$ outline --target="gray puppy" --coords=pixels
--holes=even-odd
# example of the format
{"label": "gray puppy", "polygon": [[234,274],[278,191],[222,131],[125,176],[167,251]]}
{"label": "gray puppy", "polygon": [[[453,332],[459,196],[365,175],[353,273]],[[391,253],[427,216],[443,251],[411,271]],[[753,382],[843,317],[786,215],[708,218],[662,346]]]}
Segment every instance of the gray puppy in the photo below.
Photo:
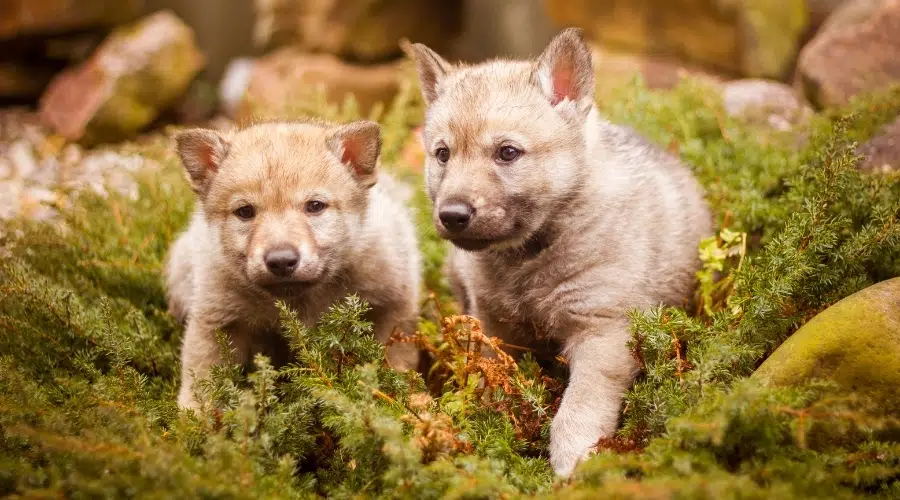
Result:
{"label": "gray puppy", "polygon": [[539,339],[555,339],[569,363],[570,379],[551,429],[550,461],[557,474],[568,475],[602,438],[612,436],[617,426],[623,396],[639,369],[626,344],[631,336],[627,310],[648,308],[661,304],[683,304],[691,293],[699,263],[697,247],[702,238],[712,233],[711,219],[701,188],[681,161],[642,140],[635,132],[601,119],[593,101],[595,88],[591,54],[578,29],[567,29],[554,38],[537,61],[497,60],[470,66],[450,64],[424,45],[413,45],[427,110],[423,139],[426,156],[426,186],[434,205],[434,221],[440,235],[455,245],[450,264],[452,284],[468,313],[482,320],[486,333],[516,344],[533,344]]}

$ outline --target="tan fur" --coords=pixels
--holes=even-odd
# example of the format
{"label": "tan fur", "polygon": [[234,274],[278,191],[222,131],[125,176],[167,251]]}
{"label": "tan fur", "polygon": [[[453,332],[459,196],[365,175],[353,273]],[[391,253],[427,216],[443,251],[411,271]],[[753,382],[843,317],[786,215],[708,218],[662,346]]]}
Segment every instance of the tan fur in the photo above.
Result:
{"label": "tan fur", "polygon": [[[570,29],[557,36],[536,61],[494,61],[472,66],[452,66],[424,46],[414,45],[427,107],[423,141],[427,154],[426,181],[439,233],[457,245],[451,255],[451,284],[469,313],[482,320],[486,332],[514,344],[559,349],[568,359],[571,377],[551,429],[550,460],[556,473],[566,476],[601,438],[611,436],[616,428],[623,396],[639,369],[626,344],[631,335],[627,311],[665,304],[682,305],[689,297],[699,264],[697,247],[701,238],[711,233],[711,218],[699,185],[681,161],[642,140],[635,132],[601,119],[593,103],[594,86],[590,55],[579,30]],[[475,211],[465,230],[454,232],[443,228],[438,213],[450,203],[466,203]],[[498,162],[498,150],[509,144],[523,151],[514,162]],[[436,155],[439,148],[449,148],[449,159],[443,166]]]}
{"label": "tan fur", "polygon": [[[205,377],[220,357],[214,334],[216,328],[228,333],[241,362],[248,362],[257,351],[270,355],[276,362],[285,359],[284,345],[279,340],[275,299],[284,299],[311,326],[329,306],[352,292],[371,303],[376,338],[385,342],[395,327],[408,332],[415,329],[418,315],[421,266],[413,223],[393,179],[375,169],[380,145],[380,127],[365,121],[343,126],[312,122],[261,124],[226,134],[197,129],[180,133],[177,146],[190,181],[198,195],[198,205],[188,228],[172,246],[166,272],[170,313],[187,324],[182,350],[182,372],[179,405],[192,408],[198,407],[191,386],[196,377]],[[263,257],[268,249],[286,245],[299,251],[299,265],[290,277],[278,277],[268,271]],[[415,368],[419,353],[407,344],[389,347],[388,359],[395,368]],[[235,214],[237,208],[248,203],[255,208],[255,217],[245,221]],[[313,199],[327,203],[324,211],[309,214],[305,204]]]}

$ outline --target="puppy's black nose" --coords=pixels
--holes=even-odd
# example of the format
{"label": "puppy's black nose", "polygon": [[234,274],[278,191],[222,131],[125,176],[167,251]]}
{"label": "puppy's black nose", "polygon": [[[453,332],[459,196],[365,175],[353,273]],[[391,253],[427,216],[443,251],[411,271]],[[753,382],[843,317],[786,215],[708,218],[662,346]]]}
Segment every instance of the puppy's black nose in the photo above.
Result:
{"label": "puppy's black nose", "polygon": [[448,230],[454,232],[461,231],[467,227],[475,213],[475,209],[469,204],[461,202],[449,202],[442,206],[439,211],[439,218],[443,226]]}
{"label": "puppy's black nose", "polygon": [[265,253],[264,258],[268,270],[274,275],[281,277],[287,277],[293,273],[299,263],[300,257],[298,253],[293,247],[287,246],[278,246],[270,249]]}

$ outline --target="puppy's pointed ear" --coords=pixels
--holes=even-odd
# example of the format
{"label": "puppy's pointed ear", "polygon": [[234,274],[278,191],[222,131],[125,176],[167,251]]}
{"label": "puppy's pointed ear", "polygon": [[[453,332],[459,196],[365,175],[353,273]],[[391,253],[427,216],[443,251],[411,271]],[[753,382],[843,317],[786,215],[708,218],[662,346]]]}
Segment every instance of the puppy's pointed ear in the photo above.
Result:
{"label": "puppy's pointed ear", "polygon": [[187,174],[187,178],[193,190],[200,196],[204,196],[208,190],[211,181],[217,172],[228,151],[228,143],[218,132],[206,129],[192,129],[180,132],[175,136],[176,150]]}
{"label": "puppy's pointed ear", "polygon": [[423,44],[418,43],[410,45],[408,43],[403,46],[405,51],[415,59],[420,82],[421,91],[426,104],[429,105],[438,97],[438,86],[440,82],[446,75],[452,71],[453,66],[432,50]]}
{"label": "puppy's pointed ear", "polygon": [[569,28],[554,37],[539,58],[535,70],[536,82],[554,107],[562,104],[573,103],[578,111],[584,113],[590,110],[595,90],[593,65],[591,52],[584,40],[583,30],[579,28]]}
{"label": "puppy's pointed ear", "polygon": [[382,141],[381,136],[381,127],[376,123],[364,120],[354,122],[335,129],[332,136],[328,140],[328,146],[341,162],[350,168],[351,172],[360,184],[365,187],[371,187],[376,183],[377,177],[376,169],[381,148]]}

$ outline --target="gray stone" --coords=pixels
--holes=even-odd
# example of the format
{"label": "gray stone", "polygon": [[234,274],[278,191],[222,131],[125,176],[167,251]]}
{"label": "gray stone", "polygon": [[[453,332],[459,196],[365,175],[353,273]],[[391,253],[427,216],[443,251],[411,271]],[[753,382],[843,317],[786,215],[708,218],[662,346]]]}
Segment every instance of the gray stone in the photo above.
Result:
{"label": "gray stone", "polygon": [[872,138],[858,148],[858,152],[866,157],[860,164],[859,169],[867,171],[884,172],[897,171],[900,167],[900,116],[893,123],[889,124]]}
{"label": "gray stone", "polygon": [[729,115],[749,122],[769,127],[777,130],[786,131],[793,129],[797,125],[806,122],[812,115],[812,110],[803,100],[792,87],[775,81],[751,79],[728,82],[722,89],[723,103]]}

